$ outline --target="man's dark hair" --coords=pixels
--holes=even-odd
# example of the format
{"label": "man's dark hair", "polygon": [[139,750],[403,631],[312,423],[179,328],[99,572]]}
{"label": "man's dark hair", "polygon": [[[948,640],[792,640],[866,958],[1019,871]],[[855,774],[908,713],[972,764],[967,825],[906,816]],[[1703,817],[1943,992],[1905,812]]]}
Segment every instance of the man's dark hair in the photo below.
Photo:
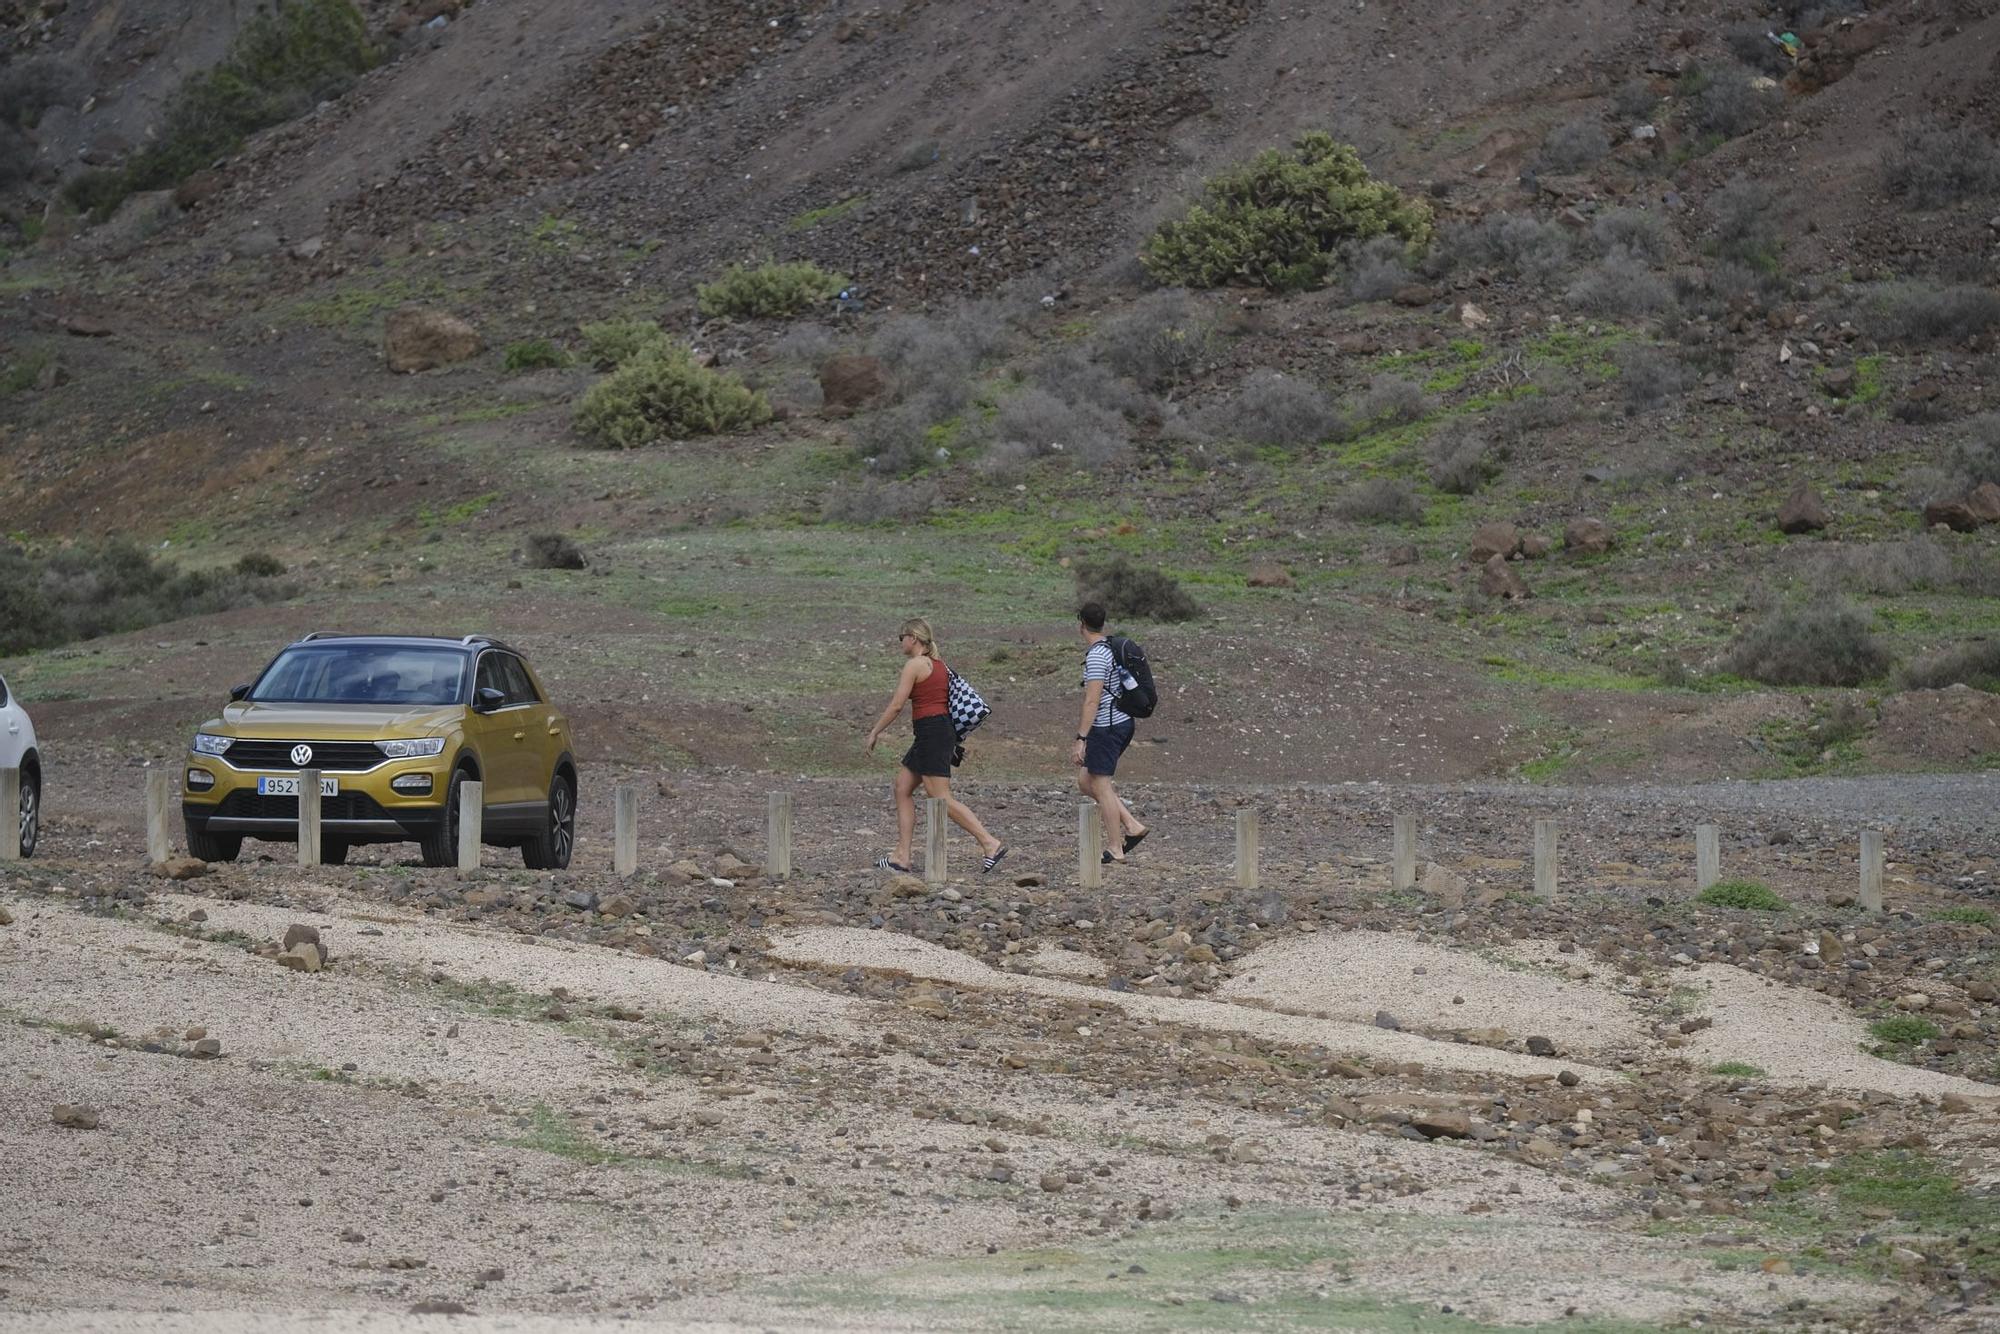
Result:
{"label": "man's dark hair", "polygon": [[1106,611],[1103,604],[1093,601],[1084,603],[1078,611],[1078,620],[1091,632],[1101,632],[1106,620]]}

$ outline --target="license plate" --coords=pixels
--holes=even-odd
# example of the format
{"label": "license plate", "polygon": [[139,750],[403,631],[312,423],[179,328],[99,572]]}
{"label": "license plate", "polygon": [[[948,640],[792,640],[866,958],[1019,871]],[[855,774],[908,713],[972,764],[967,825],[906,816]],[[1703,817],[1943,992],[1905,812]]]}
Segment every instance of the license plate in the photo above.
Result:
{"label": "license plate", "polygon": [[[259,777],[258,782],[258,795],[279,796],[298,796],[300,792],[300,780],[295,777]],[[338,778],[322,777],[320,781],[320,793],[322,797],[338,795],[339,787]]]}

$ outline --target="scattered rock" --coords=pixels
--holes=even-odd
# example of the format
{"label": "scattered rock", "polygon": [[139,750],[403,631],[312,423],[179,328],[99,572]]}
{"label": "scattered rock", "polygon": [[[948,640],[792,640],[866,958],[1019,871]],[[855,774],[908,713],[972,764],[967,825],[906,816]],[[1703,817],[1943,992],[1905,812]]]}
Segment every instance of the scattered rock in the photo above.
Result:
{"label": "scattered rock", "polygon": [[1060,1193],[1066,1188],[1067,1179],[1064,1174],[1057,1172],[1048,1172],[1041,1175],[1039,1183],[1041,1190],[1048,1193]]}
{"label": "scattered rock", "polygon": [[1818,493],[1808,485],[1802,484],[1793,490],[1780,507],[1777,516],[1777,529],[1790,536],[1820,531],[1829,526],[1832,517]]}
{"label": "scattered rock", "polygon": [[484,350],[483,341],[472,325],[449,312],[408,305],[391,313],[385,322],[384,344],[389,370],[399,373],[415,373],[472,359]]}
{"label": "scattered rock", "polygon": [[1547,557],[1553,548],[1553,543],[1544,535],[1532,533],[1522,535],[1520,546],[1520,553],[1523,559],[1538,560]]}
{"label": "scattered rock", "polygon": [[100,1113],[98,1109],[84,1105],[56,1104],[52,1110],[52,1118],[55,1125],[66,1128],[84,1130],[95,1130],[100,1128]]}
{"label": "scattered rock", "polygon": [[1392,1031],[1401,1031],[1402,1026],[1398,1020],[1387,1011],[1378,1010],[1373,1021],[1375,1027]]}
{"label": "scattered rock", "polygon": [[5,926],[12,925],[15,920],[11,912],[3,906],[0,906],[0,926]]}
{"label": "scattered rock", "polygon": [[316,946],[320,944],[320,937],[316,928],[310,925],[301,923],[291,923],[287,928],[281,940],[282,949],[289,950],[302,943],[309,943]]}
{"label": "scattered rock", "polygon": [[213,869],[207,862],[191,857],[175,857],[163,862],[151,864],[148,869],[150,875],[174,881],[188,881],[212,874]]}
{"label": "scattered rock", "polygon": [[1266,588],[1289,589],[1295,587],[1295,580],[1283,567],[1273,564],[1260,564],[1252,569],[1247,579],[1248,586],[1254,588]]}
{"label": "scattered rock", "polygon": [[1480,592],[1489,597],[1511,600],[1523,600],[1533,596],[1525,582],[1503,555],[1495,554],[1486,560],[1480,576],[1479,585]]}
{"label": "scattered rock", "polygon": [[277,961],[281,966],[301,972],[314,973],[321,971],[324,965],[324,957],[321,946],[314,942],[302,941],[278,955]]}
{"label": "scattered rock", "polygon": [[1494,555],[1506,560],[1519,553],[1522,538],[1518,527],[1511,523],[1497,521],[1481,525],[1473,534],[1466,553],[1467,560],[1475,564],[1486,564]]}
{"label": "scattered rock", "polygon": [[1470,1118],[1465,1113],[1439,1110],[1423,1112],[1411,1117],[1407,1124],[1428,1139],[1447,1138],[1470,1138],[1474,1132]]}
{"label": "scattered rock", "polygon": [[1526,1037],[1524,1044],[1529,1054],[1541,1057],[1554,1057],[1557,1053],[1556,1045],[1546,1036],[1533,1035]]}
{"label": "scattered rock", "polygon": [[190,1054],[196,1058],[208,1059],[219,1058],[222,1053],[222,1045],[218,1039],[205,1037],[193,1042]]}
{"label": "scattered rock", "polygon": [[888,394],[891,384],[884,364],[877,357],[861,355],[843,355],[830,358],[820,369],[819,378],[825,415],[844,416],[872,404]]}
{"label": "scattered rock", "polygon": [[1609,552],[1614,544],[1612,532],[1603,521],[1593,518],[1581,518],[1570,521],[1564,528],[1563,545],[1566,550],[1581,555],[1597,555]]}

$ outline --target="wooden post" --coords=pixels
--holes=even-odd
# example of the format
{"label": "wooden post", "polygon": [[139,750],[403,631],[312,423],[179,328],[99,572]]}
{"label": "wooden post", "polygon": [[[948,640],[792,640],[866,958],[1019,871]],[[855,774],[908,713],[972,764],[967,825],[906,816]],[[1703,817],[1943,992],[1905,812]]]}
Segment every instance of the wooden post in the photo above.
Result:
{"label": "wooden post", "polygon": [[926,819],[924,880],[929,884],[937,885],[945,883],[947,878],[946,849],[946,837],[948,825],[947,801],[940,798],[925,798]]}
{"label": "wooden post", "polygon": [[1553,900],[1557,891],[1557,822],[1550,818],[1536,818],[1534,825],[1534,892],[1537,898]]}
{"label": "wooden post", "polygon": [[1720,875],[1719,827],[1711,824],[1702,824],[1695,827],[1696,874],[1696,887],[1698,892],[1703,891],[1718,882]]}
{"label": "wooden post", "polygon": [[147,843],[149,863],[157,865],[170,859],[172,847],[169,830],[168,815],[171,798],[171,776],[163,767],[148,771],[146,790]]}
{"label": "wooden post", "polygon": [[638,790],[631,785],[619,785],[614,791],[614,873],[620,877],[629,877],[636,872],[638,861]]}
{"label": "wooden post", "polygon": [[461,875],[478,870],[481,859],[483,824],[483,781],[470,780],[462,782],[460,789],[458,868]]}
{"label": "wooden post", "polygon": [[1257,813],[1253,808],[1238,809],[1236,819],[1236,861],[1235,884],[1238,889],[1253,890],[1259,888],[1259,838]]}
{"label": "wooden post", "polygon": [[1884,853],[1883,838],[1881,830],[1863,829],[1860,838],[1860,905],[1865,911],[1880,912],[1883,906]]}
{"label": "wooden post", "polygon": [[298,776],[298,861],[301,866],[316,866],[320,863],[322,846],[322,801],[320,791],[321,771],[315,768],[302,770]]}
{"label": "wooden post", "polygon": [[21,778],[19,768],[0,768],[0,862],[13,862],[20,859],[20,822]]}
{"label": "wooden post", "polygon": [[1416,880],[1416,848],[1418,837],[1418,823],[1416,817],[1411,815],[1394,816],[1392,888],[1398,891],[1412,889]]}
{"label": "wooden post", "polygon": [[1080,887],[1087,889],[1099,888],[1103,885],[1102,845],[1102,830],[1099,809],[1095,803],[1083,803],[1078,806],[1078,869]]}
{"label": "wooden post", "polygon": [[792,870],[792,794],[785,791],[773,791],[768,798],[767,841],[765,871],[767,878],[780,879],[788,877]]}

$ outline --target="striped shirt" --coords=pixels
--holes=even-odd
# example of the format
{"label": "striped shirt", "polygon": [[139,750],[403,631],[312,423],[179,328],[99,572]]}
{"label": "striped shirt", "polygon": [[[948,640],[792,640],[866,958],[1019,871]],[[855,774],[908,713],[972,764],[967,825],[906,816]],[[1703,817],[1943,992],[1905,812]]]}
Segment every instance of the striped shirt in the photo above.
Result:
{"label": "striped shirt", "polygon": [[1100,640],[1090,646],[1086,656],[1083,683],[1086,687],[1093,681],[1105,682],[1093,721],[1093,727],[1110,727],[1131,723],[1132,717],[1116,707],[1115,701],[1122,688],[1123,674],[1107,641]]}

